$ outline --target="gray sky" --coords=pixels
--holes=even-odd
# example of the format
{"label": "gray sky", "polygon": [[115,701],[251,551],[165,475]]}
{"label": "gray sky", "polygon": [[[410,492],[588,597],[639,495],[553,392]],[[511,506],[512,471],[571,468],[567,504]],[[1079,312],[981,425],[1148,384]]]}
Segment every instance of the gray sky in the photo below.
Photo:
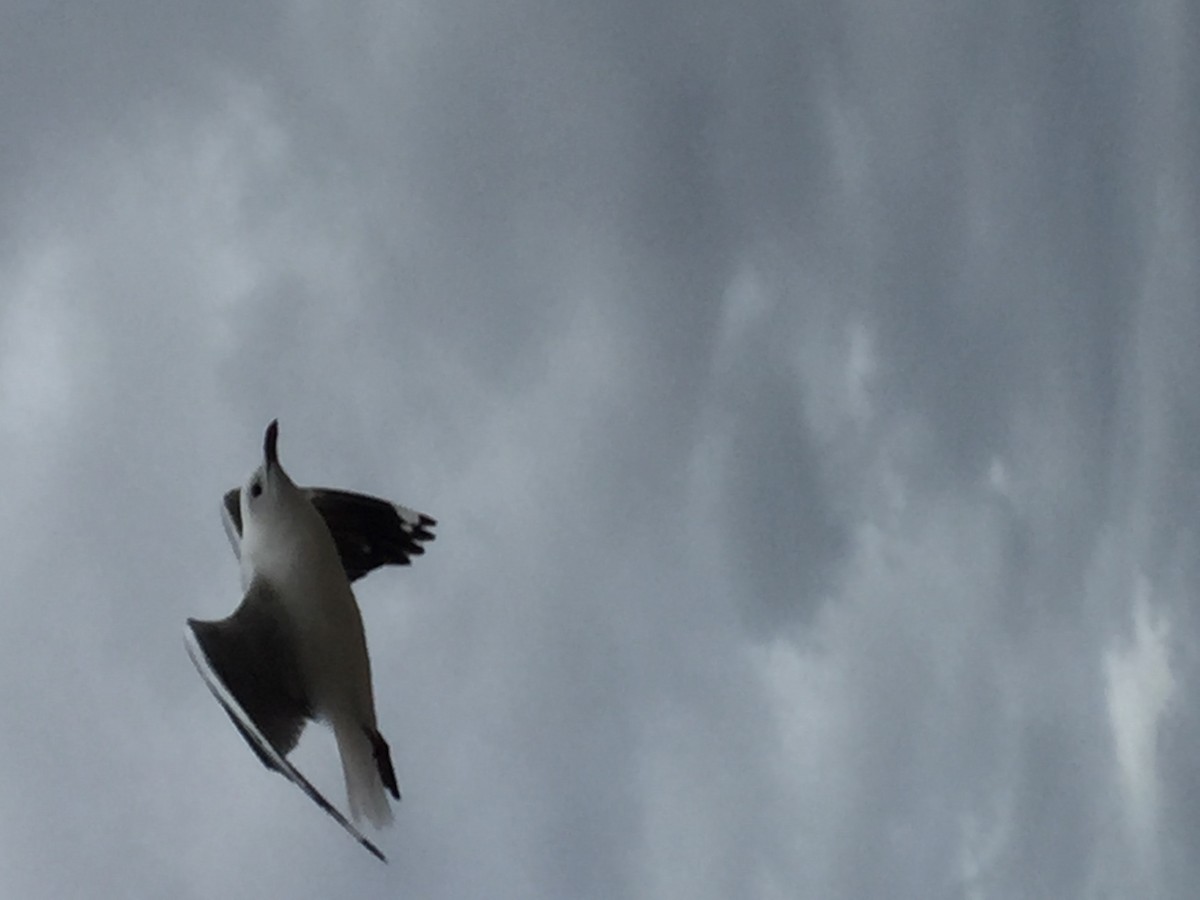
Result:
{"label": "gray sky", "polygon": [[[1200,872],[1200,650],[1200,400],[1200,71],[1196,4],[1013,3],[423,2],[403,4],[70,4],[9,3],[0,14],[0,560],[7,614],[0,636],[0,893],[5,896],[561,898],[1192,898]],[[219,496],[255,467],[266,422],[279,416],[281,458],[297,480],[387,495],[438,517],[439,539],[411,570],[379,572],[360,584],[380,717],[405,798],[380,842],[393,864],[379,866],[285,781],[262,768],[205,690],[182,649],[184,618],[225,616],[240,600],[237,568],[218,521]],[[310,728],[293,759],[344,806],[332,735]]]}

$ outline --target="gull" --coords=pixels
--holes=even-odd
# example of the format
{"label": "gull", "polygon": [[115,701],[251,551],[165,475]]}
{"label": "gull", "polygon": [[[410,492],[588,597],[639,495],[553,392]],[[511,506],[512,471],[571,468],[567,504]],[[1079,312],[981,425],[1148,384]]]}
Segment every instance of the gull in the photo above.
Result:
{"label": "gull", "polygon": [[372,496],[324,488],[301,488],[294,484],[277,458],[278,420],[266,428],[262,463],[241,487],[225,493],[222,519],[241,568],[243,599],[231,616],[214,622],[188,619],[185,640],[188,653],[208,687],[263,764],[290,779],[369,851],[386,862],[381,851],[287,760],[309,718],[331,724],[342,764],[351,817],[356,824],[365,816],[376,828],[389,824],[393,815],[385,793],[401,799],[387,743],[377,728],[369,661],[361,617],[350,583],[382,565],[408,565],[433,537],[434,518]]}

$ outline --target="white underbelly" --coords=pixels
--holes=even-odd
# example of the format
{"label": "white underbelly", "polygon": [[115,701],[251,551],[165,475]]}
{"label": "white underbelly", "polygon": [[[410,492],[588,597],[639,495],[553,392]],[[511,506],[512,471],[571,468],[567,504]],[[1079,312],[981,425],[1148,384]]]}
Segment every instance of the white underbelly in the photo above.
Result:
{"label": "white underbelly", "polygon": [[351,715],[357,723],[374,727],[375,722],[369,664],[360,611],[329,534],[314,532],[309,536],[285,542],[243,544],[244,578],[263,578],[275,588],[290,620],[309,703],[315,716],[326,720]]}
{"label": "white underbelly", "polygon": [[374,724],[369,662],[360,613],[349,585],[323,585],[311,581],[304,584],[290,584],[285,588],[296,636],[301,669],[305,676],[307,692],[315,716],[328,720],[338,714],[352,714],[361,724]]}

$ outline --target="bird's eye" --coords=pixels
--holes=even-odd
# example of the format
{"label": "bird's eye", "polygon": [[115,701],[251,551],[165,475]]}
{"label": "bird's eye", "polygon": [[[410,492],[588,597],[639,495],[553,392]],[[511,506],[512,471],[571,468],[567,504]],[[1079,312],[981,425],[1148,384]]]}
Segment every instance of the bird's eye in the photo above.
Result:
{"label": "bird's eye", "polygon": [[261,483],[256,479],[250,486],[250,492],[252,497],[256,498],[261,495],[262,491]]}

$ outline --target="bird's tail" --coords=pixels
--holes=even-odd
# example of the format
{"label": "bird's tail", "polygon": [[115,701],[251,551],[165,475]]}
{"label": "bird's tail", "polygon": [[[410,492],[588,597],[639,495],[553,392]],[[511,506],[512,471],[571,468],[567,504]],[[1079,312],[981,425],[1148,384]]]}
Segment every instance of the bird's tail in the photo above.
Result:
{"label": "bird's tail", "polygon": [[[357,823],[365,816],[377,829],[391,824],[393,816],[385,791],[382,773],[391,773],[391,765],[386,744],[375,729],[350,722],[336,722],[333,727],[342,762],[351,816]],[[391,780],[394,795],[398,797],[393,774]]]}

